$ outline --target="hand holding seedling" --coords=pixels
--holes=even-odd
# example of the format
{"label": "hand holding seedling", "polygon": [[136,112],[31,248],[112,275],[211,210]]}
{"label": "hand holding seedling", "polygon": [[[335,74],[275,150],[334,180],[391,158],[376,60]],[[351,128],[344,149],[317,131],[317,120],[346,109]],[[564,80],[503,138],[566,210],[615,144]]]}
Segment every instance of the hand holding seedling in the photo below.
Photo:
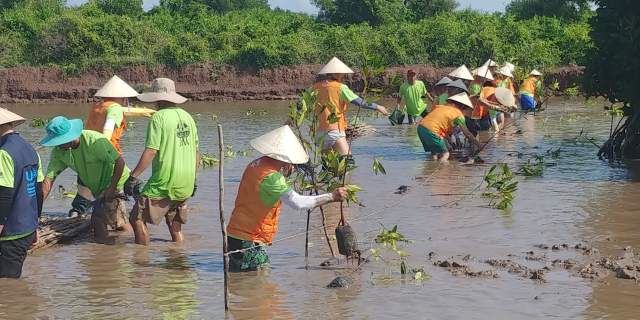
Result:
{"label": "hand holding seedling", "polygon": [[345,201],[348,195],[347,189],[344,187],[340,187],[338,188],[332,192],[333,200],[333,201],[338,202],[340,202]]}

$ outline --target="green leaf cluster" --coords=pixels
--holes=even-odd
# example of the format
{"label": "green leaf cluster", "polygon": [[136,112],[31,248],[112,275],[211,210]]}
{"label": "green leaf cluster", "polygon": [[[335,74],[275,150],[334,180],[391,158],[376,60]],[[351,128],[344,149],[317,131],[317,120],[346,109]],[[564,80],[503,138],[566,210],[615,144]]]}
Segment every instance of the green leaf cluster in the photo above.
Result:
{"label": "green leaf cluster", "polygon": [[483,196],[489,199],[489,206],[502,210],[506,210],[511,207],[518,187],[518,183],[513,172],[512,172],[507,164],[501,163],[502,164],[497,164],[491,167],[484,177],[484,180],[487,185],[487,191],[483,193]]}

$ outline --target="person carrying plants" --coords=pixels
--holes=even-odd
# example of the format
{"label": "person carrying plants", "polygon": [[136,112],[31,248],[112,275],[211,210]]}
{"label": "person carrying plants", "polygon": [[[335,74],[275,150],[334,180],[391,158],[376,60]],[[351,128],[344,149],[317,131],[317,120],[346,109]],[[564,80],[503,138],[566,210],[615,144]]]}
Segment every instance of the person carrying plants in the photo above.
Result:
{"label": "person carrying plants", "polygon": [[495,88],[492,83],[488,82],[482,90],[481,94],[477,97],[473,97],[472,101],[474,105],[474,110],[471,117],[467,122],[468,129],[475,135],[480,131],[486,131],[492,126],[495,132],[499,132],[504,124],[504,116],[501,120],[498,115],[513,112],[516,108],[515,98],[509,89],[505,88]]}
{"label": "person carrying plants", "polygon": [[406,81],[400,86],[399,93],[397,100],[397,104],[400,105],[403,101],[405,104],[409,124],[413,124],[415,119],[418,117],[423,117],[428,113],[427,106],[423,99],[428,93],[425,85],[421,80],[417,80],[417,73],[412,69],[408,69],[406,77]]}
{"label": "person carrying plants", "polygon": [[125,215],[125,201],[121,191],[129,176],[129,170],[126,166],[123,158],[103,134],[89,130],[83,130],[83,122],[79,119],[70,120],[62,116],[57,116],[50,121],[45,128],[47,134],[41,141],[42,146],[53,147],[43,184],[43,197],[47,198],[57,177],[68,168],[76,172],[78,176],[78,185],[87,188],[95,199],[91,219],[91,223],[96,241],[104,243],[108,237],[107,224],[115,230],[119,229],[127,231],[131,230]]}
{"label": "person carrying plants", "polygon": [[479,147],[479,143],[475,136],[468,130],[465,124],[465,115],[469,115],[474,107],[466,93],[462,93],[451,97],[447,99],[447,104],[436,106],[420,123],[417,129],[418,135],[422,143],[425,152],[430,152],[434,160],[438,160],[442,162],[447,162],[449,157],[449,151],[445,139],[452,134],[455,128],[459,128],[466,137],[476,148]]}
{"label": "person carrying plants", "polygon": [[44,178],[41,168],[40,158],[34,148],[13,129],[26,120],[22,117],[5,109],[0,108],[0,278],[21,278],[23,264],[26,258],[28,249],[37,241],[37,231],[39,220],[42,210],[42,182]]}
{"label": "person carrying plants", "polygon": [[235,272],[256,270],[269,264],[269,259],[264,247],[272,244],[277,232],[280,212],[283,203],[297,210],[308,210],[327,203],[343,201],[347,195],[346,189],[341,187],[330,193],[314,196],[302,196],[292,189],[286,179],[293,171],[296,165],[307,163],[309,158],[302,145],[289,126],[283,126],[252,140],[249,144],[263,156],[253,161],[246,167],[239,185],[234,208],[227,226],[228,240],[228,248],[230,252],[238,250],[242,251],[229,254],[229,270]]}
{"label": "person carrying plants", "polygon": [[343,155],[348,155],[350,152],[346,137],[346,130],[348,123],[346,117],[347,108],[350,103],[366,109],[375,110],[386,116],[389,115],[385,107],[374,103],[368,103],[363,99],[357,95],[346,85],[342,83],[346,74],[351,74],[354,72],[338,58],[334,57],[319,71],[319,75],[321,75],[313,86],[313,90],[317,91],[317,100],[315,108],[315,112],[318,122],[318,128],[319,138],[323,143],[323,148],[326,150],[332,149]]}
{"label": "person carrying plants", "polygon": [[528,77],[523,81],[520,87],[520,99],[521,109],[525,111],[532,111],[536,109],[537,100],[536,99],[542,89],[542,83],[540,79],[542,75],[539,71],[534,69],[530,73]]}
{"label": "person carrying plants", "polygon": [[[168,227],[173,242],[183,242],[182,225],[186,223],[188,214],[186,201],[193,196],[196,190],[196,170],[198,162],[198,155],[199,139],[195,122],[191,115],[177,105],[185,103],[187,99],[176,92],[174,80],[166,78],[158,78],[153,81],[150,92],[140,94],[137,98],[142,102],[153,103],[158,107],[158,111],[151,117],[147,130],[145,148],[125,187],[126,194],[137,198],[129,218],[134,230],[135,242],[142,245],[149,245],[150,238],[146,223],[158,224],[164,219]],[[151,176],[144,186],[141,192],[138,191],[142,182],[138,178],[149,166],[153,166]]]}

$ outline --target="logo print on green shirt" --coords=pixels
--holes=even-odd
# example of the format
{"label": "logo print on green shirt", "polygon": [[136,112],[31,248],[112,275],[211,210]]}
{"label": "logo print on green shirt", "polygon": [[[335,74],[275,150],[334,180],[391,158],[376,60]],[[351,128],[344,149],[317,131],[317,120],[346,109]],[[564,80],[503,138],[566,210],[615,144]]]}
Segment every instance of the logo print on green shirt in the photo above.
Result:
{"label": "logo print on green shirt", "polygon": [[182,122],[180,122],[177,127],[176,134],[180,141],[181,146],[185,146],[189,145],[189,141],[188,139],[190,135],[190,131],[189,127],[186,123]]}

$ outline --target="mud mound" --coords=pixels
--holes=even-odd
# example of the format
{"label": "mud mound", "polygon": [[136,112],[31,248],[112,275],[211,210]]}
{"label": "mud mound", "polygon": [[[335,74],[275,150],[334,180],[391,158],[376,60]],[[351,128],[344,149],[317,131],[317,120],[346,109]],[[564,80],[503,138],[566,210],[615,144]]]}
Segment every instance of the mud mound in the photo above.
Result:
{"label": "mud mound", "polygon": [[[5,103],[40,102],[71,102],[86,103],[94,100],[93,96],[100,86],[115,73],[141,91],[156,77],[167,77],[175,80],[178,91],[194,101],[270,100],[294,99],[299,92],[312,84],[320,65],[304,65],[258,70],[245,70],[230,66],[222,66],[210,63],[189,65],[176,70],[165,66],[132,66],[119,69],[103,68],[95,69],[76,75],[67,75],[61,69],[54,67],[18,67],[0,70],[0,102]],[[380,76],[372,80],[372,87],[380,87],[388,83],[392,77],[405,74],[408,69],[415,69],[420,75],[421,79],[430,86],[453,69],[425,65],[391,66]],[[557,69],[546,75],[548,81],[559,81],[561,90],[576,84],[585,68],[577,66],[565,66]],[[347,84],[356,90],[362,90],[364,83],[357,72]]]}

